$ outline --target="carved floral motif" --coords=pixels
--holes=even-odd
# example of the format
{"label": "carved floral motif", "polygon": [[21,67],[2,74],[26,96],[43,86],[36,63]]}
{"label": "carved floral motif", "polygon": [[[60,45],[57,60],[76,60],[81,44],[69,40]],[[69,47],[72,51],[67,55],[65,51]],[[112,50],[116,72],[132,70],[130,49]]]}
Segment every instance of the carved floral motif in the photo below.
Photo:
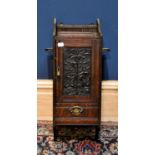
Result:
{"label": "carved floral motif", "polygon": [[81,96],[89,95],[90,93],[90,83],[91,61],[91,48],[64,48],[64,60],[63,67],[64,65],[63,72],[63,91],[64,95],[83,95]]}

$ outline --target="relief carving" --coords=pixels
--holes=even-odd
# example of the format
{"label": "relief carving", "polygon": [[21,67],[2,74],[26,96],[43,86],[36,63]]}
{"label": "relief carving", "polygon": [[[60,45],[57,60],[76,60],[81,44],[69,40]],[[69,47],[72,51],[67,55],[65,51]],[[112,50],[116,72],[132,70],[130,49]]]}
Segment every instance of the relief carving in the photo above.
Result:
{"label": "relief carving", "polygon": [[79,95],[83,96],[90,95],[90,82],[91,64],[91,48],[64,48],[64,60],[63,64],[64,68],[63,69],[63,94],[66,95]]}

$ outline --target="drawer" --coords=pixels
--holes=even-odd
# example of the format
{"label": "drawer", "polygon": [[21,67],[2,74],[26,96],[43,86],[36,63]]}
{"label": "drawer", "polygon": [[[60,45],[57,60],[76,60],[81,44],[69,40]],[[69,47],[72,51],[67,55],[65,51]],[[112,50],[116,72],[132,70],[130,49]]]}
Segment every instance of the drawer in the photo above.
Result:
{"label": "drawer", "polygon": [[99,112],[98,111],[98,107],[87,107],[75,106],[71,106],[69,107],[56,107],[55,110],[54,114],[55,112],[55,117],[98,117]]}

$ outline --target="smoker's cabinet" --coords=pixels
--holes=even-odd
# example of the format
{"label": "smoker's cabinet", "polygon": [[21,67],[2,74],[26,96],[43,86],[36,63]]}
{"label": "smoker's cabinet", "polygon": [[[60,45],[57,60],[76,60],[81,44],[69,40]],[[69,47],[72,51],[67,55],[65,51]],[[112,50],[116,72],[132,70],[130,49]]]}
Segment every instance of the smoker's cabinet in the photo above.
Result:
{"label": "smoker's cabinet", "polygon": [[101,74],[102,44],[102,36],[100,28],[100,22],[98,18],[95,24],[83,25],[67,25],[60,23],[60,24],[56,22],[56,19],[54,19],[53,38],[53,55],[54,65],[53,72],[54,70],[53,81],[53,120],[54,128],[58,126],[100,126],[101,106]]}

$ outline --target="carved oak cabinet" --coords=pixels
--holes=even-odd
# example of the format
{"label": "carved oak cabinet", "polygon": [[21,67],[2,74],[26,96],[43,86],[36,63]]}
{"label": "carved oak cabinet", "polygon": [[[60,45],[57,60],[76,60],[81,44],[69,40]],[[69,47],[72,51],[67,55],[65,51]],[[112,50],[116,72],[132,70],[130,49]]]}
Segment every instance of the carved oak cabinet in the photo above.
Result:
{"label": "carved oak cabinet", "polygon": [[55,18],[54,20],[53,37],[54,70],[53,81],[53,116],[54,130],[56,134],[57,126],[63,126],[67,127],[72,126],[84,126],[88,127],[90,126],[99,127],[100,123],[101,113],[101,70],[102,48],[102,35],[100,27],[100,22],[98,18],[95,24],[81,25],[66,25],[61,23],[57,23]]}

